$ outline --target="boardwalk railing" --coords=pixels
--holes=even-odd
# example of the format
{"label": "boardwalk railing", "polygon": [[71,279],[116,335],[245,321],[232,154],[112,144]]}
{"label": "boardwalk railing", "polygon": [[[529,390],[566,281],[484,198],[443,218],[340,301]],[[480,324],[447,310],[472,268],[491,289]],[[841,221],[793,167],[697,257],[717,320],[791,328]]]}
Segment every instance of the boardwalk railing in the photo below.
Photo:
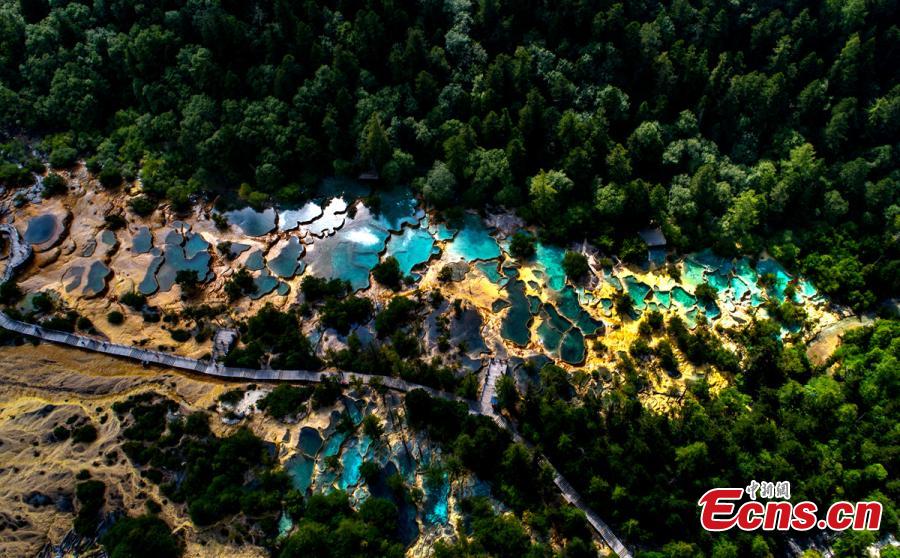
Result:
{"label": "boardwalk railing", "polygon": [[466,403],[474,413],[478,409],[475,403],[451,393],[392,377],[334,370],[326,370],[322,371],[255,369],[228,367],[214,361],[207,361],[131,346],[113,343],[86,336],[57,331],[12,319],[4,313],[0,311],[0,325],[5,329],[51,342],[138,361],[144,364],[152,364],[225,379],[248,381],[275,382],[321,382],[325,378],[335,379],[344,386],[358,380],[373,385],[378,383],[390,389],[406,392],[416,389],[423,389],[432,396]]}

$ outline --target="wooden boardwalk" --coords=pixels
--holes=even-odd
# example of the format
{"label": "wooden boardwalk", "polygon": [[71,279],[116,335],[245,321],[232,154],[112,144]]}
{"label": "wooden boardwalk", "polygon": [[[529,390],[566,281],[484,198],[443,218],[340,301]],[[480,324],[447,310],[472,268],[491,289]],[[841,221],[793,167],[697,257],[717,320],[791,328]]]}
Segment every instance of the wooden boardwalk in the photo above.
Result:
{"label": "wooden boardwalk", "polygon": [[451,393],[392,377],[333,370],[317,371],[293,370],[251,369],[224,366],[218,362],[201,360],[132,346],[117,344],[86,336],[51,330],[40,326],[11,319],[4,313],[0,311],[0,327],[15,332],[47,341],[86,350],[138,361],[146,365],[152,364],[199,374],[230,380],[261,382],[320,382],[327,378],[336,379],[341,385],[348,385],[357,381],[372,385],[380,384],[390,389],[406,392],[416,389],[423,389],[435,397],[465,402],[474,413],[478,411],[476,403]]}
{"label": "wooden boardwalk", "polygon": [[489,362],[479,401],[479,407],[480,413],[490,417],[494,414],[493,403],[496,391],[496,382],[506,371],[508,365],[506,360],[497,359],[493,358]]}

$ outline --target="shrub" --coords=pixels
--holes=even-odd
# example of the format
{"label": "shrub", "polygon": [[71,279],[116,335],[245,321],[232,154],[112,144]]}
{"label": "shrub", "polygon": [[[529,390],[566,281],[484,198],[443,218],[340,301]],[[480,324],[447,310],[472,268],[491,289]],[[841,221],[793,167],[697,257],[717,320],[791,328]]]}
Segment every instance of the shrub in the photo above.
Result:
{"label": "shrub", "polygon": [[128,205],[132,212],[143,217],[150,216],[156,208],[156,202],[147,196],[145,195],[140,195],[129,200]]}
{"label": "shrub", "polygon": [[51,153],[49,159],[50,165],[54,168],[68,168],[74,165],[77,159],[77,151],[73,148],[65,146],[55,147]]}
{"label": "shrub", "polygon": [[646,318],[649,325],[654,331],[659,331],[663,329],[664,325],[664,317],[662,313],[658,310],[653,310],[647,314]]}
{"label": "shrub", "polygon": [[182,343],[187,341],[192,337],[189,331],[182,329],[176,329],[170,331],[170,335],[174,341]]}
{"label": "shrub", "polygon": [[104,220],[106,228],[114,231],[123,229],[127,225],[127,221],[123,215],[116,213],[105,216]]}
{"label": "shrub", "polygon": [[15,304],[17,302],[22,298],[23,294],[22,290],[18,286],[17,284],[10,280],[0,284],[0,303],[7,305]]}
{"label": "shrub", "polygon": [[212,214],[212,219],[217,229],[221,231],[225,231],[229,229],[230,225],[227,218],[223,215],[219,213]]}
{"label": "shrub", "polygon": [[623,240],[619,254],[622,260],[629,263],[637,265],[645,263],[648,258],[648,246],[640,237],[630,238]]}
{"label": "shrub", "polygon": [[327,300],[322,310],[321,323],[327,327],[333,328],[340,333],[346,335],[353,324],[361,324],[367,322],[371,317],[373,310],[373,302],[367,298],[354,296],[342,300],[332,299]]}
{"label": "shrub", "polygon": [[224,404],[233,406],[240,402],[244,394],[244,390],[238,388],[222,393],[218,398],[219,401]]}
{"label": "shrub", "polygon": [[128,306],[135,310],[141,310],[146,304],[146,296],[135,291],[131,291],[123,294],[119,298],[119,302]]}
{"label": "shrub", "polygon": [[365,435],[374,440],[379,439],[384,433],[384,428],[381,423],[381,421],[375,414],[369,414],[364,417],[362,427],[363,425],[363,431]]}
{"label": "shrub", "polygon": [[255,292],[256,288],[253,278],[249,271],[245,268],[241,268],[232,275],[224,284],[224,291],[230,301],[234,301],[247,294]]}
{"label": "shrub", "polygon": [[75,329],[75,320],[67,316],[66,317],[55,316],[43,321],[41,325],[47,329],[66,332],[73,333]]}
{"label": "shrub", "polygon": [[375,329],[379,336],[383,337],[401,328],[409,323],[415,315],[416,303],[405,297],[399,296],[392,299],[376,318],[375,323]]}
{"label": "shrub", "polygon": [[702,283],[696,287],[695,291],[695,295],[699,301],[706,303],[716,302],[717,297],[717,293],[713,287],[706,283]]}
{"label": "shrub", "polygon": [[631,344],[629,348],[629,354],[636,359],[643,360],[654,354],[646,340],[642,339],[636,339]]}
{"label": "shrub", "polygon": [[261,410],[265,411],[271,417],[281,420],[302,410],[303,404],[308,401],[312,393],[312,389],[308,387],[297,387],[286,384],[281,384],[274,389],[264,397],[257,403],[257,407]]}
{"label": "shrub", "polygon": [[118,167],[111,165],[106,165],[99,175],[99,180],[102,186],[107,189],[112,189],[121,185],[123,179]]}
{"label": "shrub", "polygon": [[93,424],[89,423],[76,428],[72,432],[72,441],[75,443],[93,443],[97,438],[97,431]]}
{"label": "shrub", "polygon": [[613,302],[617,313],[621,316],[631,315],[633,309],[633,301],[629,295],[625,293],[615,293],[613,296]]}
{"label": "shrub", "polygon": [[373,277],[375,281],[382,285],[397,291],[400,288],[403,277],[402,273],[400,269],[398,260],[392,256],[388,256],[381,262],[374,267],[372,271]]}
{"label": "shrub", "polygon": [[93,330],[94,328],[91,320],[81,315],[76,322],[76,326],[79,330],[88,332]]}
{"label": "shrub", "polygon": [[678,364],[673,350],[670,343],[664,339],[658,342],[655,348],[656,355],[662,368],[671,374],[675,375],[678,371]]}
{"label": "shrub", "polygon": [[536,250],[535,244],[536,244],[535,238],[530,234],[521,231],[514,234],[511,239],[510,246],[510,252],[513,257],[520,259],[525,259],[531,257],[535,254]]}
{"label": "shrub", "polygon": [[350,292],[351,286],[348,281],[339,279],[325,279],[309,275],[304,277],[301,283],[301,290],[307,303],[315,303],[330,298],[337,298],[345,296]]}
{"label": "shrub", "polygon": [[103,482],[96,480],[87,480],[76,485],[76,496],[79,506],[78,512],[74,522],[74,528],[76,532],[82,535],[91,535],[96,531],[99,521],[99,514],[105,502],[105,486]]}
{"label": "shrub", "polygon": [[43,180],[43,187],[42,196],[45,198],[50,198],[57,195],[64,195],[67,191],[67,186],[66,181],[61,175],[51,173]]}
{"label": "shrub", "polygon": [[200,277],[196,270],[187,270],[183,269],[176,272],[175,282],[185,291],[193,291],[200,285]]}
{"label": "shrub", "polygon": [[145,515],[135,518],[126,517],[118,520],[102,537],[101,541],[110,558],[179,558],[182,554],[182,550],[178,539],[174,536],[166,523],[158,517]]}
{"label": "shrub", "polygon": [[107,315],[107,321],[112,325],[120,325],[124,323],[125,318],[122,312],[116,310],[112,310]]}
{"label": "shrub", "polygon": [[587,276],[590,270],[587,259],[583,254],[576,252],[566,251],[563,259],[562,266],[568,279],[574,282],[580,281]]}
{"label": "shrub", "polygon": [[34,296],[31,300],[32,305],[35,311],[43,313],[49,312],[53,310],[55,305],[51,297],[42,291]]}
{"label": "shrub", "polygon": [[30,185],[34,183],[33,175],[25,168],[19,168],[15,163],[10,163],[0,162],[0,184],[6,185],[12,187],[21,187]]}

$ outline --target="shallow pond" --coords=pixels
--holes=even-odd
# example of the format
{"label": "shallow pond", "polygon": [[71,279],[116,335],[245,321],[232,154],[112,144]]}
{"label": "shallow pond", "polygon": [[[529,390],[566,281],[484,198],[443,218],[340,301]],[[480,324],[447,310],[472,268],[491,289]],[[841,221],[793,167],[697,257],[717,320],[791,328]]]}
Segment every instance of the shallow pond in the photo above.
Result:
{"label": "shallow pond", "polygon": [[286,231],[296,228],[300,225],[309,223],[322,216],[323,210],[319,203],[310,201],[298,208],[293,208],[279,209],[278,214],[278,227],[279,231]]}
{"label": "shallow pond", "polygon": [[[201,282],[206,281],[210,272],[211,255],[207,250],[197,251],[199,247],[196,241],[192,247],[193,256],[187,257],[185,248],[175,239],[182,239],[181,235],[173,232],[167,236],[162,258],[162,264],[156,274],[156,281],[158,285],[158,290],[162,292],[168,292],[175,283],[178,271],[194,271]],[[200,235],[192,234],[188,242]],[[208,247],[208,243],[200,237],[200,241]]]}
{"label": "shallow pond", "polygon": [[673,287],[672,294],[674,300],[684,308],[687,309],[695,306],[697,302],[696,298],[680,286]]}
{"label": "shallow pond", "polygon": [[665,308],[669,308],[671,304],[671,293],[668,291],[663,291],[654,289],[654,299],[660,306]]}
{"label": "shallow pond", "polygon": [[378,211],[373,212],[382,227],[391,232],[399,232],[404,225],[418,225],[420,219],[424,216],[424,212],[417,209],[418,201],[409,189],[405,187],[396,187],[378,192]]}
{"label": "shallow pond", "polygon": [[296,454],[289,459],[285,464],[285,469],[290,477],[294,487],[302,493],[306,494],[312,483],[312,478],[315,462],[311,459],[307,458],[300,454]]}
{"label": "shallow pond", "polygon": [[256,300],[272,292],[278,287],[279,283],[278,279],[270,274],[265,268],[254,278],[255,292],[250,295],[251,299]]}
{"label": "shallow pond", "polygon": [[148,227],[142,225],[134,236],[132,250],[134,254],[142,254],[150,252],[150,251],[153,246],[153,237]]}
{"label": "shallow pond", "polygon": [[577,328],[572,328],[565,333],[561,342],[559,352],[560,358],[567,363],[575,365],[582,363],[585,357],[585,348],[584,337],[581,331]]}
{"label": "shallow pond", "polygon": [[506,288],[510,305],[501,323],[501,337],[521,346],[528,344],[530,337],[529,324],[531,320],[531,314],[529,302],[525,294],[525,286],[523,282],[517,279],[513,279],[507,284]]}
{"label": "shallow pond", "polygon": [[705,275],[706,269],[707,268],[690,257],[684,259],[684,272],[682,275],[682,279],[684,284],[692,287],[696,287],[706,282]]}
{"label": "shallow pond", "polygon": [[791,279],[791,277],[781,265],[776,261],[772,259],[764,259],[757,262],[757,272],[760,276],[770,274],[775,277],[774,285],[770,288],[770,292],[781,302],[785,299],[785,291]]}
{"label": "shallow pond", "polygon": [[450,227],[446,222],[439,222],[435,223],[430,221],[429,217],[425,217],[422,222],[422,226],[426,227],[436,240],[441,241],[447,241],[452,239],[457,232],[457,229]]}
{"label": "shallow pond", "polygon": [[450,484],[446,473],[444,473],[444,477],[440,483],[435,486],[431,486],[426,482],[425,489],[424,519],[427,524],[434,525],[441,525],[446,524],[449,520],[449,506]]}
{"label": "shallow pond", "polygon": [[278,255],[268,261],[268,267],[277,276],[283,278],[291,278],[297,273],[300,266],[300,258],[304,252],[304,246],[297,237],[293,236],[282,247]]}
{"label": "shallow pond", "polygon": [[633,302],[634,308],[639,311],[645,310],[646,305],[646,296],[651,292],[651,287],[641,282],[633,276],[628,275],[625,279],[625,282],[628,293]]}
{"label": "shallow pond", "polygon": [[116,235],[114,231],[108,229],[104,229],[99,236],[100,241],[104,244],[109,247],[113,247],[117,245],[118,241]]}
{"label": "shallow pond", "polygon": [[587,335],[592,335],[603,329],[603,322],[595,319],[580,305],[577,294],[571,286],[567,286],[554,296],[554,303],[559,313],[573,323]]}
{"label": "shallow pond", "polygon": [[379,261],[379,255],[384,249],[390,233],[379,226],[366,207],[360,207],[353,219],[349,219],[343,227],[333,235],[321,239],[317,239],[307,249],[306,263],[310,273],[318,277],[344,279],[350,282],[355,291],[369,286],[369,273]]}
{"label": "shallow pond", "polygon": [[57,219],[53,214],[46,213],[31,218],[28,223],[24,236],[24,241],[30,244],[37,245],[46,243],[53,239],[57,229]]}
{"label": "shallow pond", "polygon": [[338,485],[340,489],[345,490],[358,484],[360,479],[360,471],[364,453],[359,452],[358,442],[356,438],[352,438],[346,445],[343,452],[341,461],[343,468]]}
{"label": "shallow pond", "polygon": [[101,293],[106,287],[107,279],[112,272],[102,261],[94,261],[89,268],[84,288],[82,292],[83,296],[95,296]]}
{"label": "shallow pond", "polygon": [[434,239],[426,229],[418,228],[406,228],[399,234],[391,235],[387,243],[387,250],[385,255],[395,257],[398,261],[401,273],[405,276],[409,275],[415,267],[428,261],[432,255],[435,247]]}
{"label": "shallow pond", "polygon": [[265,266],[265,262],[262,251],[258,250],[255,250],[248,255],[245,261],[244,267],[251,271],[258,271],[262,270]]}
{"label": "shallow pond", "polygon": [[254,237],[266,235],[275,229],[276,221],[276,213],[274,209],[268,208],[262,211],[258,211],[250,207],[246,207],[241,209],[227,212],[225,215],[229,223],[238,226],[246,235]]}
{"label": "shallow pond", "polygon": [[301,430],[299,436],[299,447],[308,456],[313,457],[316,455],[323,444],[322,438],[317,429],[306,426],[305,425]]}
{"label": "shallow pond", "polygon": [[138,290],[145,295],[152,295],[158,290],[159,286],[155,275],[162,265],[164,260],[163,256],[155,256],[149,264],[144,278],[139,285]]}
{"label": "shallow pond", "polygon": [[479,262],[474,265],[485,274],[489,281],[495,284],[500,284],[504,277],[500,271],[498,261],[488,261],[484,262]]}
{"label": "shallow pond", "polygon": [[572,327],[571,323],[560,315],[552,305],[544,304],[539,315],[541,319],[540,323],[537,328],[537,333],[545,349],[551,354],[555,356],[559,354],[559,347],[564,333]]}
{"label": "shallow pond", "polygon": [[552,290],[560,290],[565,286],[566,276],[562,266],[565,253],[565,249],[558,246],[544,244],[538,241],[535,246],[536,250],[534,260],[537,265],[543,270],[546,277],[546,283]]}
{"label": "shallow pond", "polygon": [[346,202],[341,198],[332,198],[325,207],[321,216],[305,226],[306,230],[312,235],[318,237],[325,236],[333,234],[344,225],[348,206]]}
{"label": "shallow pond", "polygon": [[207,251],[210,247],[210,244],[199,234],[188,234],[186,242],[184,246],[185,257],[189,259],[193,258],[197,255]]}
{"label": "shallow pond", "polygon": [[454,238],[446,245],[446,251],[449,261],[456,261],[463,260],[468,262],[498,258],[501,254],[500,248],[482,219],[478,215],[467,213],[464,218],[460,229]]}

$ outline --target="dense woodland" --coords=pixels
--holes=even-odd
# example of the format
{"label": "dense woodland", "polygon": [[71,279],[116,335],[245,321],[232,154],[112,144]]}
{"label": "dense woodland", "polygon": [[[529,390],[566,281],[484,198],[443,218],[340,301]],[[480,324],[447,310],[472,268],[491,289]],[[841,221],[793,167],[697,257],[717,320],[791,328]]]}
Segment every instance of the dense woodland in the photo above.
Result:
{"label": "dense woodland", "polygon": [[[712,245],[722,253],[770,251],[791,268],[807,273],[821,290],[863,310],[898,291],[898,133],[900,129],[900,33],[895,0],[757,2],[716,0],[507,2],[499,0],[254,1],[76,2],[37,0],[4,0],[0,9],[0,130],[39,139],[52,165],[65,167],[82,155],[108,186],[140,176],[147,193],[185,207],[196,194],[234,194],[251,204],[302,201],[322,176],[378,169],[385,183],[414,183],[433,207],[504,205],[543,225],[544,236],[558,240],[586,237],[608,252],[631,252],[640,247],[633,231],[654,222],[662,226],[672,245],[684,249]],[[3,148],[3,183],[29,182],[30,154],[14,141]]]}
{"label": "dense woodland", "polygon": [[[885,506],[881,533],[847,531],[838,535],[833,548],[839,557],[866,557],[866,550],[881,534],[897,532],[900,488],[897,481],[900,453],[896,432],[900,401],[900,320],[882,320],[876,326],[849,331],[842,346],[828,363],[832,368],[811,368],[803,350],[783,346],[776,338],[777,327],[769,322],[754,323],[739,335],[746,352],[734,385],[711,397],[706,383],[693,383],[682,407],[664,415],[646,410],[634,396],[646,382],[645,364],[625,356],[617,367],[626,374],[617,389],[575,398],[569,375],[552,365],[540,370],[541,386],[530,389],[514,406],[523,434],[536,443],[589,500],[591,506],[616,526],[621,537],[645,550],[644,557],[766,557],[786,551],[788,535],[804,541],[804,533],[707,533],[700,528],[696,501],[711,486],[746,486],[750,479],[790,479],[794,503],[805,500],[828,504],[840,500],[877,500]],[[711,345],[695,354],[698,360],[713,360],[722,349]],[[702,329],[686,342],[705,344]],[[670,321],[666,334],[677,336]]]}

